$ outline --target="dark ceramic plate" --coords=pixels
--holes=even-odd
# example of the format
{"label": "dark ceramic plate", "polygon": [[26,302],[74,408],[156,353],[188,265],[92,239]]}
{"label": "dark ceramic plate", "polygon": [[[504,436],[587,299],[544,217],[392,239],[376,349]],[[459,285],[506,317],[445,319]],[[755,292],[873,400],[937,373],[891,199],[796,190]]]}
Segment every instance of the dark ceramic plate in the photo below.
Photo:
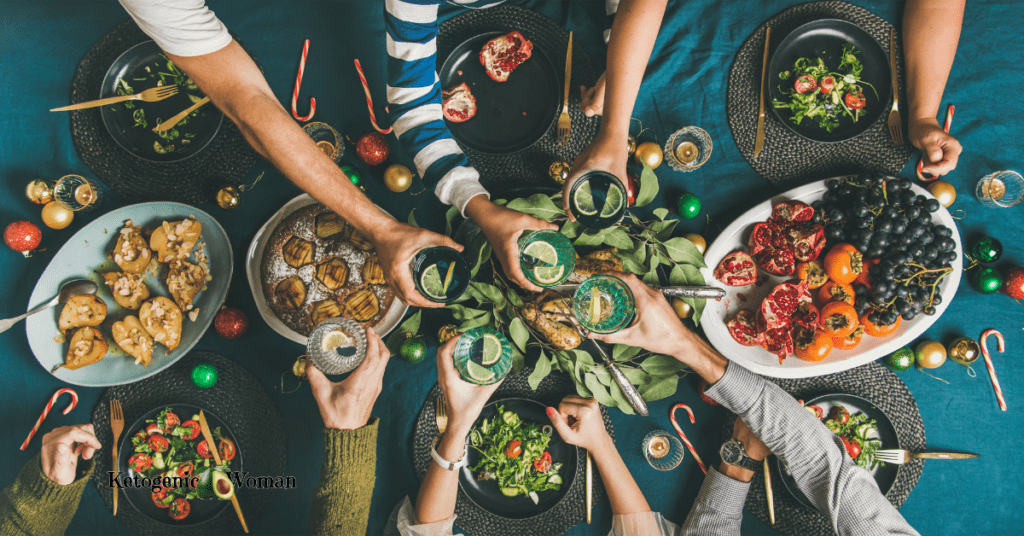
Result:
{"label": "dark ceramic plate", "polygon": [[[146,419],[152,419],[169,406],[183,423],[202,410],[211,431],[219,427],[225,437],[234,442],[236,446],[236,456],[231,462],[231,470],[241,472],[243,465],[241,449],[229,427],[206,409],[186,404],[164,404],[146,413],[122,433],[118,453],[118,470],[131,478],[136,474],[129,469],[128,461],[134,453],[131,441],[132,436],[146,428]],[[176,526],[193,525],[205,522],[218,516],[231,502],[227,500],[211,499],[198,499],[190,500],[190,514],[179,522],[169,516],[169,509],[159,508],[152,502],[152,488],[132,488],[126,487],[120,491],[138,512],[159,523]],[[206,469],[201,464],[198,473]],[[210,459],[211,466],[215,463]]]}
{"label": "dark ceramic plate", "polygon": [[466,82],[476,100],[477,114],[467,121],[459,123],[444,120],[456,140],[473,150],[492,155],[510,154],[530,147],[545,135],[555,120],[562,98],[559,75],[547,54],[538,45],[533,48],[531,57],[516,68],[505,82],[496,82],[489,77],[479,59],[479,53],[487,41],[506,32],[488,32],[474,37],[460,44],[445,61],[438,74],[442,89],[448,89]]}
{"label": "dark ceramic plate", "polygon": [[[813,141],[830,143],[848,140],[862,134],[886,112],[891,94],[891,77],[888,56],[876,40],[864,30],[849,21],[834,19],[824,19],[805,24],[794,30],[782,40],[771,57],[767,74],[768,97],[775,116],[788,128],[797,134]],[[835,71],[840,64],[843,46],[846,42],[852,44],[863,67],[861,79],[871,84],[875,91],[868,87],[863,87],[866,104],[857,123],[845,116],[840,117],[840,125],[829,132],[807,117],[798,126],[791,121],[792,113],[789,109],[776,109],[773,103],[775,98],[786,102],[789,98],[780,91],[780,85],[791,90],[796,79],[781,80],[778,74],[792,69],[796,60],[800,58],[821,58],[828,69]]]}
{"label": "dark ceramic plate", "polygon": [[[539,493],[539,501],[536,505],[527,494],[509,498],[502,494],[496,480],[479,481],[470,469],[480,461],[482,455],[471,446],[468,450],[468,465],[460,470],[460,485],[471,501],[483,509],[497,516],[510,519],[524,519],[539,515],[549,510],[563,500],[571,487],[577,471],[577,465],[582,458],[579,454],[577,447],[565,443],[554,430],[547,450],[551,454],[553,463],[563,462],[560,473],[564,481],[558,490],[549,490]],[[483,409],[474,426],[478,426],[483,419],[497,416],[497,406],[502,405],[505,411],[513,411],[523,421],[540,425],[550,425],[545,406],[532,400],[521,398],[507,398],[490,403]]]}
{"label": "dark ceramic plate", "polygon": [[119,96],[118,89],[131,88],[130,94],[138,94],[159,84],[165,86],[180,82],[178,94],[156,102],[130,101],[99,107],[105,127],[116,143],[129,153],[149,162],[164,163],[179,161],[197,154],[210,143],[217,133],[223,120],[223,114],[211,103],[202,106],[161,136],[151,130],[162,122],[183,111],[206,96],[198,88],[185,85],[186,76],[171,63],[154,41],[146,41],[131,48],[116,59],[104,77],[99,98]]}
{"label": "dark ceramic plate", "polygon": [[[819,405],[827,416],[833,405],[840,405],[846,408],[851,414],[864,413],[868,418],[876,421],[878,429],[878,437],[882,442],[882,449],[900,449],[899,440],[893,423],[881,409],[871,402],[858,396],[846,394],[828,394],[806,401],[805,405]],[[887,494],[892,488],[896,481],[900,465],[886,463],[871,471],[883,495]],[[799,488],[795,480],[778,458],[773,456],[776,466],[785,486],[792,496],[805,506],[812,509],[816,509]]]}

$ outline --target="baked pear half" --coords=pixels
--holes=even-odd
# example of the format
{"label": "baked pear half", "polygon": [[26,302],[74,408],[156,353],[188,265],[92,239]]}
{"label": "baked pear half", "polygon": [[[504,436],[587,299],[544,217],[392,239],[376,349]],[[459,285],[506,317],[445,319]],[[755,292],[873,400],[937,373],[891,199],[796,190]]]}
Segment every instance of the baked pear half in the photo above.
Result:
{"label": "baked pear half", "polygon": [[141,233],[142,229],[135,226],[132,221],[128,220],[120,231],[112,256],[114,261],[124,272],[132,274],[140,274],[146,270],[152,258],[152,253],[148,244]]}
{"label": "baked pear half", "polygon": [[188,257],[201,236],[202,225],[196,220],[189,218],[181,221],[173,222],[164,221],[159,227],[154,230],[149,243],[151,249],[156,253],[158,261],[162,263],[169,263],[176,260],[183,260]]}
{"label": "baked pear half", "polygon": [[91,294],[86,294],[73,297],[67,301],[58,319],[58,328],[66,334],[68,330],[89,326],[97,326],[105,320],[107,313],[107,304],[100,298]]}
{"label": "baked pear half", "polygon": [[114,342],[129,355],[135,358],[135,364],[141,364],[148,367],[152,359],[154,341],[136,316],[127,316],[122,320],[114,322],[111,329]]}
{"label": "baked pear half", "polygon": [[193,302],[196,296],[206,286],[206,272],[201,266],[181,260],[171,262],[166,282],[172,297],[179,308],[184,311],[189,311],[193,309]]}
{"label": "baked pear half", "polygon": [[106,354],[108,350],[108,343],[98,328],[86,326],[78,328],[72,335],[64,364],[55,367],[54,371],[60,368],[66,368],[70,370],[75,370],[99,362]]}
{"label": "baked pear half", "polygon": [[140,310],[139,318],[145,330],[152,336],[154,341],[165,346],[168,351],[175,349],[180,344],[183,317],[182,312],[171,299],[161,296],[157,296],[143,304]]}
{"label": "baked pear half", "polygon": [[361,289],[351,294],[346,298],[344,303],[345,311],[351,318],[359,322],[365,322],[371,320],[380,310],[379,300],[373,290],[369,289]]}
{"label": "baked pear half", "polygon": [[109,272],[102,274],[108,287],[109,287],[114,299],[118,305],[126,309],[133,310],[138,310],[144,301],[148,299],[150,295],[149,289],[145,282],[144,276],[125,272]]}

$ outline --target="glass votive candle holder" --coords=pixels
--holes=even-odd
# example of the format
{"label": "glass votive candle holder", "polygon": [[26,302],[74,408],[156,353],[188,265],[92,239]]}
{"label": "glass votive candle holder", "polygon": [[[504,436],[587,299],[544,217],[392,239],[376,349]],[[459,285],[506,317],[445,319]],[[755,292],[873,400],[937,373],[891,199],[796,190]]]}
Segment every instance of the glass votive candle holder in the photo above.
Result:
{"label": "glass votive candle holder", "polygon": [[671,470],[679,466],[684,457],[685,452],[682,442],[671,433],[665,430],[655,430],[645,435],[642,445],[644,455],[650,465],[656,470],[665,471]]}
{"label": "glass votive candle holder", "polygon": [[985,206],[1007,208],[1019,204],[1024,198],[1024,179],[1018,172],[1006,170],[1008,171],[998,171],[985,176],[977,183],[975,195]]}
{"label": "glass votive candle holder", "polygon": [[343,156],[345,148],[342,136],[331,126],[322,122],[313,122],[304,126],[303,129],[313,140],[324,153],[336,163],[340,163]]}
{"label": "glass votive candle holder", "polygon": [[684,172],[694,171],[704,165],[711,155],[713,148],[713,143],[709,134],[699,127],[689,126],[681,129],[672,134],[667,141],[664,148],[665,160],[673,170]]}
{"label": "glass votive candle holder", "polygon": [[91,211],[99,205],[102,199],[102,191],[96,181],[77,175],[66,175],[58,180],[53,188],[53,198],[60,205],[72,211]]}

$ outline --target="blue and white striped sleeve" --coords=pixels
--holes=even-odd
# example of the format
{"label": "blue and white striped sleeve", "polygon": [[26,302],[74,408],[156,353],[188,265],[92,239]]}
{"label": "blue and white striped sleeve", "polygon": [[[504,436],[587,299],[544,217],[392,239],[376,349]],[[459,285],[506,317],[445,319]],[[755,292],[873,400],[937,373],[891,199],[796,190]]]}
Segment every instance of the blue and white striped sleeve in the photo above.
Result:
{"label": "blue and white striped sleeve", "polygon": [[388,55],[388,88],[389,116],[394,132],[406,149],[412,153],[417,171],[426,184],[436,183],[435,193],[441,202],[457,207],[462,213],[469,200],[477,195],[490,196],[479,182],[479,172],[469,165],[466,157],[453,138],[444,121],[442,112],[440,83],[436,73],[437,53],[437,15],[439,0],[385,0],[386,43]]}

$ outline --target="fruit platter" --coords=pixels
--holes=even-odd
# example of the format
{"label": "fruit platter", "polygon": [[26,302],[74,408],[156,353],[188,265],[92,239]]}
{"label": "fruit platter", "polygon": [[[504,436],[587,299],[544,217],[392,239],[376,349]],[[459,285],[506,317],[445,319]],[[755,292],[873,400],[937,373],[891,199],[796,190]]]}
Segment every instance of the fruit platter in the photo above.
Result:
{"label": "fruit platter", "polygon": [[843,371],[883,357],[917,338],[942,314],[955,295],[961,276],[961,240],[952,216],[926,190],[904,179],[867,174],[826,179],[788,191],[752,208],[727,227],[708,250],[703,273],[708,283],[726,289],[726,297],[707,303],[703,325],[709,341],[726,357],[757,373],[778,378],[812,377]]}

